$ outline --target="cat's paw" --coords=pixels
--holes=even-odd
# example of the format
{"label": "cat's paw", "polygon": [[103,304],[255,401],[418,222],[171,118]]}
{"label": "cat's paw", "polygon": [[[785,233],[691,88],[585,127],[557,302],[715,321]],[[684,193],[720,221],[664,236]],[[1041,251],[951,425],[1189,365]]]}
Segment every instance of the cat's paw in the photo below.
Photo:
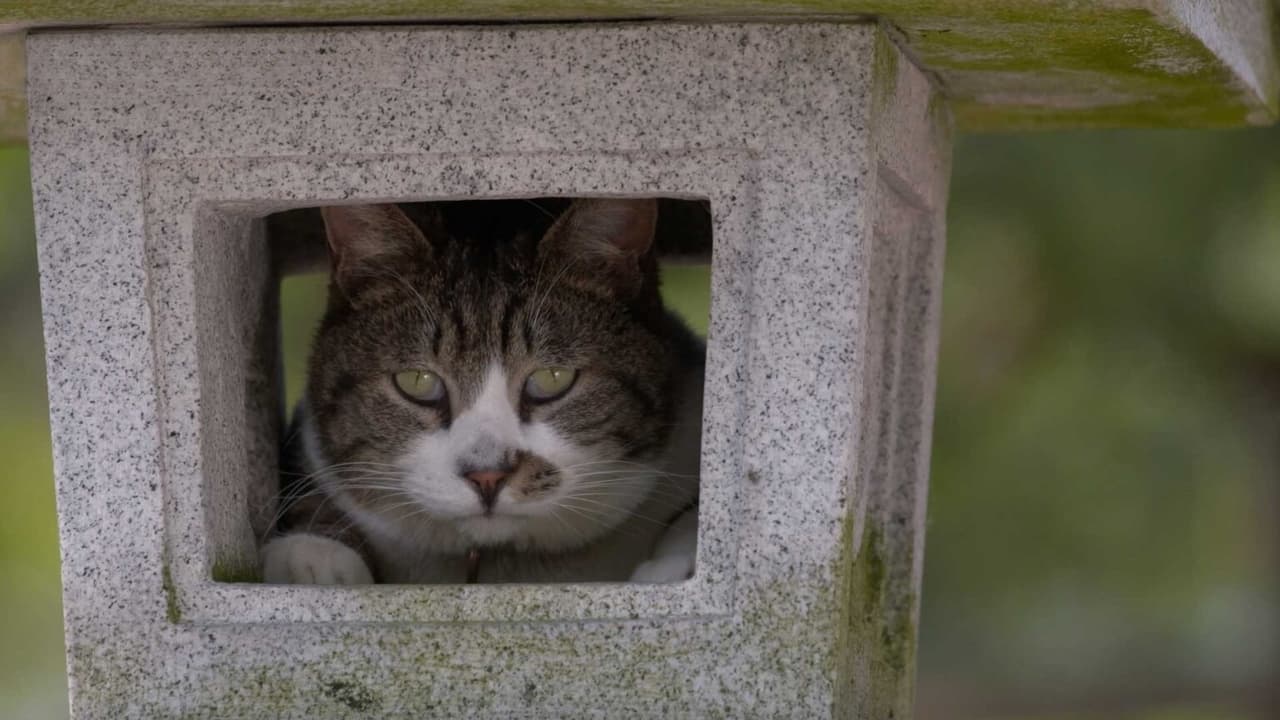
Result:
{"label": "cat's paw", "polygon": [[656,583],[680,582],[690,578],[694,575],[696,557],[697,511],[696,507],[685,512],[672,523],[663,536],[655,549],[653,557],[637,566],[631,576],[631,582]]}
{"label": "cat's paw", "polygon": [[271,584],[359,585],[373,583],[373,576],[367,564],[355,550],[336,540],[318,535],[302,533],[283,535],[268,542],[262,551],[264,582]]}
{"label": "cat's paw", "polygon": [[683,581],[692,577],[694,570],[694,555],[669,555],[652,559],[642,563],[633,571],[630,581],[644,583],[666,583]]}

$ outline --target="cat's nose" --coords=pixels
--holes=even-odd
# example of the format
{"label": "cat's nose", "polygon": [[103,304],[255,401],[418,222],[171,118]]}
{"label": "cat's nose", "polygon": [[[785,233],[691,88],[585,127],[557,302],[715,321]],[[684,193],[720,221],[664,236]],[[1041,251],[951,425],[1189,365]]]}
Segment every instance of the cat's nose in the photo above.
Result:
{"label": "cat's nose", "polygon": [[509,473],[505,470],[477,470],[464,473],[467,479],[476,488],[485,507],[489,509],[493,507],[498,495],[506,481]]}

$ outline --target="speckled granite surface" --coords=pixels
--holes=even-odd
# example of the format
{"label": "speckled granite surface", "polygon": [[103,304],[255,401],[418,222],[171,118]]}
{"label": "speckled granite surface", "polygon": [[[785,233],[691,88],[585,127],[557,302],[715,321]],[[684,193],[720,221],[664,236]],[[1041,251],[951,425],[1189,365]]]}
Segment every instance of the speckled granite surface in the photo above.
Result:
{"label": "speckled granite surface", "polygon": [[[871,25],[762,25],[37,33],[29,39],[29,104],[74,713],[78,717],[883,717],[909,714],[935,347],[950,120],[924,79]],[[330,201],[597,193],[687,195],[711,198],[716,231],[698,576],[678,586],[612,585],[318,588],[214,582],[252,575],[262,499],[272,492],[275,414],[273,277],[260,217],[275,210]]]}

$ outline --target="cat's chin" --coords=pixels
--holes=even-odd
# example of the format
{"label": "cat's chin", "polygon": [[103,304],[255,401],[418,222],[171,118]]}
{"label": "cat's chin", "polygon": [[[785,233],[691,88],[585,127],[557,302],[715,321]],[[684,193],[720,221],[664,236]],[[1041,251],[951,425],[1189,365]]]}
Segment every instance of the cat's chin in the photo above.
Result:
{"label": "cat's chin", "polygon": [[454,521],[459,533],[472,544],[479,546],[490,546],[511,544],[523,539],[527,534],[528,524],[525,518],[503,515],[477,515]]}
{"label": "cat's chin", "polygon": [[594,539],[594,535],[586,530],[567,528],[564,522],[536,515],[495,514],[455,518],[452,523],[455,534],[463,549],[477,547],[504,547],[522,551],[560,552],[570,550]]}

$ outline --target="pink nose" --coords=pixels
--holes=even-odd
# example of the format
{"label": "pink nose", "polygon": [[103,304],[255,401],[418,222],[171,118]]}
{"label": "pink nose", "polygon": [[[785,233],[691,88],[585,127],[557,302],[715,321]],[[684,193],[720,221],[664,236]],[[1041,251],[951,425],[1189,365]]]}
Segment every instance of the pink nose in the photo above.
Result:
{"label": "pink nose", "polygon": [[486,508],[492,508],[508,476],[507,472],[499,470],[479,470],[465,473],[465,477],[473,484]]}

